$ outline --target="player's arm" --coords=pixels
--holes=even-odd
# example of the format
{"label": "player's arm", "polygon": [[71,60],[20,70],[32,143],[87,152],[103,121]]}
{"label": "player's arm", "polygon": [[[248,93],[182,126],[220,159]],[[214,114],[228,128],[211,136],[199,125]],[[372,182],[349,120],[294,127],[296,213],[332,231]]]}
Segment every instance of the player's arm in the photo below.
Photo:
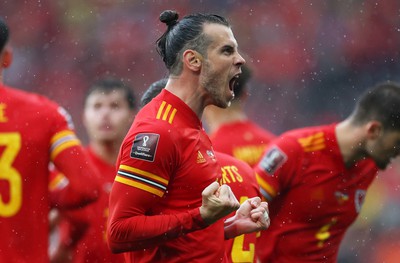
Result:
{"label": "player's arm", "polygon": [[97,178],[97,171],[96,169],[89,159],[74,131],[72,125],[69,120],[70,118],[65,111],[60,106],[54,114],[54,122],[52,126],[51,136],[49,148],[51,160],[57,170],[63,174],[68,180],[68,187],[59,191],[57,190],[53,191],[51,196],[52,200],[51,200],[56,206],[70,208],[84,205],[97,199],[99,194],[99,186]]}
{"label": "player's arm", "polygon": [[[239,204],[228,186],[221,186],[215,181],[202,192],[202,206],[197,208],[172,214],[151,215],[153,207],[160,202],[166,192],[170,177],[174,171],[170,164],[177,162],[178,158],[173,139],[168,138],[168,134],[163,134],[158,143],[158,150],[154,162],[139,160],[131,157],[132,144],[123,145],[121,163],[111,191],[109,204],[110,216],[107,229],[107,238],[110,249],[115,253],[142,249],[152,247],[191,232],[204,228],[227,215],[238,208]],[[149,135],[147,145],[154,139]],[[168,149],[163,152],[159,152],[163,149]],[[138,140],[131,138],[132,142]]]}
{"label": "player's arm", "polygon": [[299,158],[300,158],[302,151],[296,140],[288,136],[282,136],[269,143],[261,158],[260,162],[253,168],[256,173],[257,181],[260,187],[260,191],[263,197],[269,202],[270,202],[282,191],[289,186],[297,168]]}
{"label": "player's arm", "polygon": [[254,197],[247,200],[241,204],[240,208],[236,211],[235,215],[229,218],[224,221],[224,227],[225,239],[233,238],[240,235],[249,233],[256,232],[267,229],[270,224],[270,220],[268,214],[268,204],[261,201],[260,197]]}
{"label": "player's arm", "polygon": [[97,212],[93,211],[92,207],[87,207],[83,209],[66,210],[59,212],[58,210],[59,217],[58,224],[59,236],[59,240],[54,252],[51,256],[51,263],[66,262],[72,262],[73,253],[78,243],[83,237],[87,231],[89,227],[90,223],[89,218]]}
{"label": "player's arm", "polygon": [[266,229],[269,225],[268,206],[266,202],[261,202],[261,197],[254,170],[246,163],[226,154],[220,152],[216,152],[216,155],[221,166],[222,177],[221,181],[225,182],[232,187],[232,190],[236,196],[240,199],[241,207],[235,212],[228,216],[224,223],[225,239],[233,238],[233,237],[248,233],[255,232]]}

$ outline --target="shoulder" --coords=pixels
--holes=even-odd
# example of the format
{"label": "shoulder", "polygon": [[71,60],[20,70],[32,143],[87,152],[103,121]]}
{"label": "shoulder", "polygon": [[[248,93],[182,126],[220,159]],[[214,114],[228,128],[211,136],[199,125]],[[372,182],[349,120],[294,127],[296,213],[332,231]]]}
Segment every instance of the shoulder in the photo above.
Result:
{"label": "shoulder", "polygon": [[8,95],[12,96],[12,99],[19,100],[27,104],[31,104],[33,106],[42,107],[48,105],[57,105],[57,103],[56,103],[45,96],[40,94],[28,91],[13,88],[7,87],[7,91]]}

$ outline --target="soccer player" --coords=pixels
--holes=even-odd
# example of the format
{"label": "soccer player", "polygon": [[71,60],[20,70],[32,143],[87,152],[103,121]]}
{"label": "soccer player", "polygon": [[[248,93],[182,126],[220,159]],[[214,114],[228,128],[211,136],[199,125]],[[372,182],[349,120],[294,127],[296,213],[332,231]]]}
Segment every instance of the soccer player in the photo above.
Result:
{"label": "soccer player", "polygon": [[[233,192],[239,199],[240,203],[246,202],[250,196],[261,196],[255,173],[251,167],[246,163],[233,157],[230,155],[216,151],[215,154],[221,168],[222,175],[219,181],[220,184],[226,184],[230,186]],[[225,240],[225,253],[227,257],[227,262],[256,262],[257,259],[255,251],[255,246],[258,234],[258,232],[252,232],[241,235]],[[146,90],[141,99],[141,105],[142,107],[149,103],[154,97],[156,97],[167,84],[167,79],[161,79],[151,84],[149,88]],[[228,218],[234,215],[234,212],[226,217]]]}
{"label": "soccer player", "polygon": [[[69,115],[62,107],[42,96],[22,91],[6,86],[0,80],[0,226],[1,230],[0,247],[0,262],[49,262],[47,251],[48,247],[49,229],[48,219],[49,207],[48,187],[49,183],[49,171],[48,166],[50,161],[69,178],[71,187],[68,191],[54,192],[53,200],[58,206],[73,207],[94,201],[98,195],[98,184],[92,179],[96,177],[95,168],[89,165],[89,160],[73,130],[73,124]],[[12,53],[10,44],[8,44],[9,30],[4,20],[0,19],[0,73],[12,63]],[[87,183],[82,187],[82,181]]]}
{"label": "soccer player", "polygon": [[[91,160],[100,172],[99,178],[101,186],[102,194],[96,202],[76,211],[73,210],[65,212],[61,215],[60,232],[61,241],[53,259],[54,262],[67,262],[68,257],[72,257],[72,262],[76,263],[93,262],[123,262],[123,258],[122,254],[113,254],[108,247],[106,240],[106,224],[108,217],[108,209],[109,195],[116,171],[115,165],[121,143],[130,127],[134,118],[136,112],[135,97],[132,90],[121,81],[114,78],[104,78],[94,83],[88,91],[85,98],[83,117],[83,123],[86,129],[89,140],[89,145],[85,148]],[[83,180],[83,184],[88,183]]]}
{"label": "soccer player", "polygon": [[209,128],[208,132],[215,151],[226,153],[246,162],[251,166],[255,166],[260,159],[263,152],[266,146],[276,135],[262,128],[253,121],[249,119],[244,110],[244,104],[248,96],[248,82],[251,77],[252,72],[248,66],[244,65],[242,68],[242,72],[235,84],[234,89],[235,96],[230,107],[224,109],[211,105],[207,107],[204,112],[204,116]]}
{"label": "soccer player", "polygon": [[[240,73],[240,66],[245,62],[238,52],[237,43],[228,23],[223,17],[209,14],[198,14],[188,15],[178,22],[178,14],[174,11],[164,11],[159,19],[168,25],[168,29],[157,42],[159,52],[170,74],[165,89],[139,112],[122,145],[117,163],[118,172],[110,194],[110,218],[107,231],[109,245],[113,252],[125,252],[125,261],[130,262],[221,262],[225,260],[224,248],[221,244],[224,240],[244,233],[258,231],[267,227],[267,204],[261,201],[259,197],[252,197],[240,206],[229,186],[216,182],[221,176],[221,168],[217,161],[209,139],[204,130],[200,121],[204,107],[210,104],[227,107],[233,97],[233,86],[237,77]],[[221,219],[237,209],[236,214],[225,222]]]}
{"label": "soccer player", "polygon": [[366,91],[359,99],[354,110],[350,116],[341,122],[325,126],[311,127],[289,131],[270,143],[260,162],[255,169],[258,175],[262,193],[269,201],[271,221],[270,229],[263,231],[257,245],[256,251],[261,262],[336,262],[340,243],[347,229],[357,217],[363,204],[367,189],[375,177],[378,169],[385,169],[392,159],[400,153],[400,85],[392,82],[386,82]]}

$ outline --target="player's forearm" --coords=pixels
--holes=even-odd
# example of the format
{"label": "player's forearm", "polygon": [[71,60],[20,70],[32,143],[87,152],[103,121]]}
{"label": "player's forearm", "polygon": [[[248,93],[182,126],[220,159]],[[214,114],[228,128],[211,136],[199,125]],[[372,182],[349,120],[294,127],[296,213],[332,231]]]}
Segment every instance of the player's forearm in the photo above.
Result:
{"label": "player's forearm", "polygon": [[109,247],[113,253],[118,253],[142,249],[156,246],[170,240],[191,232],[207,227],[200,214],[199,209],[194,209],[187,212],[170,215],[159,215],[151,216],[137,215],[130,218],[119,218],[115,217],[110,218],[110,222],[107,230]]}
{"label": "player's forearm", "polygon": [[65,150],[58,155],[54,161],[56,168],[66,176],[68,180],[68,186],[60,190],[53,191],[51,196],[52,200],[57,207],[70,208],[81,207],[98,199],[100,192],[100,187],[98,181],[98,172],[94,166],[90,162],[84,152],[82,147],[75,146]]}
{"label": "player's forearm", "polygon": [[225,239],[228,239],[233,238],[239,235],[237,225],[235,222],[235,214],[234,216],[227,218],[224,222],[224,231]]}

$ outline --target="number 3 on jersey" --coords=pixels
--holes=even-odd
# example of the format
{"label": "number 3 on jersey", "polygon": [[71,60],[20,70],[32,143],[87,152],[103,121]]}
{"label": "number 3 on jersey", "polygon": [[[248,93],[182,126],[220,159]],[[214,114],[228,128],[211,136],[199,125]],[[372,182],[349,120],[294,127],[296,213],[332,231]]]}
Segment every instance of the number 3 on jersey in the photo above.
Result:
{"label": "number 3 on jersey", "polygon": [[16,214],[19,210],[21,206],[22,202],[22,181],[20,173],[15,169],[12,165],[21,147],[21,137],[19,133],[0,133],[0,149],[4,148],[0,156],[0,181],[4,180],[8,183],[9,195],[8,201],[7,199],[6,201],[4,196],[0,191],[0,217],[10,217]]}

